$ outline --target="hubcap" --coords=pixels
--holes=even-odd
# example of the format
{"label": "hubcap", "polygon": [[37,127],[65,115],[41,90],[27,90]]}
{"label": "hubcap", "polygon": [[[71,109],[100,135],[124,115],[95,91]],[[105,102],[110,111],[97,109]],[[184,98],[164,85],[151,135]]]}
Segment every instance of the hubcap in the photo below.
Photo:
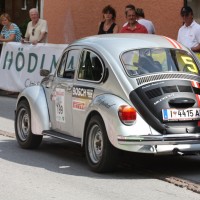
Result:
{"label": "hubcap", "polygon": [[22,141],[25,141],[27,138],[29,134],[30,127],[30,123],[29,116],[26,110],[27,109],[22,108],[19,112],[18,116],[17,125],[17,129],[19,137]]}
{"label": "hubcap", "polygon": [[88,148],[90,157],[93,163],[98,163],[100,160],[102,156],[103,150],[103,138],[102,131],[100,129],[98,125],[94,125],[91,129],[89,135]]}

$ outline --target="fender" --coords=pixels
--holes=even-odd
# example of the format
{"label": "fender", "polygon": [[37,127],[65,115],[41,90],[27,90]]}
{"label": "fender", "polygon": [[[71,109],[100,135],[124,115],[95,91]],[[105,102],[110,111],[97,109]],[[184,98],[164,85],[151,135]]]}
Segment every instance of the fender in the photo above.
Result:
{"label": "fender", "polygon": [[151,131],[149,126],[143,119],[139,114],[137,114],[137,118],[134,124],[130,126],[125,125],[121,122],[119,117],[118,116],[118,110],[121,105],[127,105],[132,106],[132,104],[125,101],[119,97],[111,94],[103,94],[105,95],[100,95],[96,97],[91,105],[90,111],[95,110],[96,110],[101,116],[104,122],[107,131],[108,137],[110,141],[115,147],[120,148],[121,145],[119,144],[117,140],[118,136],[125,137],[127,136],[144,135],[148,133],[151,134]]}
{"label": "fender", "polygon": [[43,86],[37,85],[36,86],[32,86],[24,89],[20,94],[18,97],[17,101],[17,105],[18,104],[20,100],[25,98],[28,102],[31,110],[31,123],[32,133],[38,135],[42,135],[42,131],[44,130],[48,130],[50,129],[50,125],[48,108],[46,99],[44,91],[42,87]]}

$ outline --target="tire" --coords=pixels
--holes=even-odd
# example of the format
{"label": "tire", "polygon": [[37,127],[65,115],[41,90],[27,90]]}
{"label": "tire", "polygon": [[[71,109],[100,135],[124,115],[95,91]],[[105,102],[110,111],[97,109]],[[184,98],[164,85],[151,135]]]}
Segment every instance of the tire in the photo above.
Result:
{"label": "tire", "polygon": [[38,147],[41,143],[43,136],[41,135],[34,135],[31,131],[31,114],[30,107],[27,101],[28,100],[24,100],[20,101],[17,107],[16,113],[15,124],[15,130],[16,138],[20,146],[25,149],[33,149]]}
{"label": "tire", "polygon": [[106,129],[104,123],[102,119],[99,115],[94,115],[96,116],[92,117],[87,127],[86,133],[85,144],[85,150],[87,161],[91,170],[95,172],[101,173],[104,172],[110,172],[115,170],[116,169],[119,158],[119,152],[110,142],[107,135]]}

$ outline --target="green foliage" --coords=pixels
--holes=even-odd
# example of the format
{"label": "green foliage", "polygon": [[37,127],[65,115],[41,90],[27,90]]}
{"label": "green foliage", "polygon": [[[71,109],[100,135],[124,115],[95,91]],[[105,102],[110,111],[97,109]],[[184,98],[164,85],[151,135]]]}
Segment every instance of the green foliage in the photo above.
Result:
{"label": "green foliage", "polygon": [[25,19],[23,23],[19,25],[20,30],[22,34],[22,37],[24,37],[26,32],[27,26],[30,20],[29,18],[27,19]]}

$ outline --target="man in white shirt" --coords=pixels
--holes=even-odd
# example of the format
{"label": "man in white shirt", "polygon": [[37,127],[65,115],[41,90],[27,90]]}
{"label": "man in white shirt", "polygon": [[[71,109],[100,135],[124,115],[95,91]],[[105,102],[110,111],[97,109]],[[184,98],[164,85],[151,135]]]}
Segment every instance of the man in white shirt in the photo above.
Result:
{"label": "man in white shirt", "polygon": [[39,18],[39,13],[37,9],[36,8],[32,8],[31,10],[30,8],[29,15],[31,20],[28,24],[27,29],[25,34],[25,38],[24,42],[28,41],[29,42],[33,44],[42,43],[46,43],[47,41],[47,34],[48,32],[47,21]]}
{"label": "man in white shirt", "polygon": [[181,9],[181,13],[180,13],[182,17],[184,23],[181,27],[178,32],[178,36],[177,41],[181,43],[192,50],[194,52],[200,52],[200,25],[195,22],[193,18],[193,11],[190,6],[186,6]]}
{"label": "man in white shirt", "polygon": [[139,23],[146,27],[147,30],[149,34],[155,34],[155,28],[152,22],[152,21],[145,19],[145,15],[143,9],[141,8],[137,8],[136,11],[137,19],[138,23]]}

